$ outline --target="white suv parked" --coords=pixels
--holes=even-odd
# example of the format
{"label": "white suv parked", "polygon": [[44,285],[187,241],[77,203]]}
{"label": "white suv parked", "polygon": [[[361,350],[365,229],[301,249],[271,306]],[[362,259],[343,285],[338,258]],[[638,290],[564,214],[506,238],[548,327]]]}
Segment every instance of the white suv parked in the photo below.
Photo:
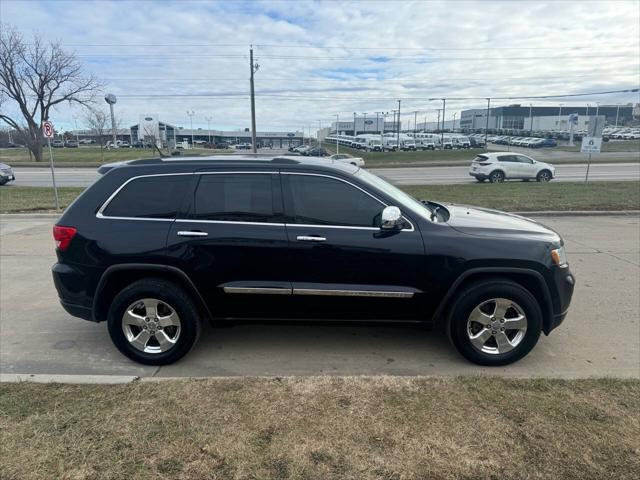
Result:
{"label": "white suv parked", "polygon": [[555,175],[555,168],[550,164],[538,161],[526,155],[513,152],[493,152],[479,155],[473,160],[469,171],[469,175],[474,177],[479,181],[483,181],[489,179],[491,183],[500,183],[507,179],[520,179],[524,180],[535,179],[539,182],[549,182]]}

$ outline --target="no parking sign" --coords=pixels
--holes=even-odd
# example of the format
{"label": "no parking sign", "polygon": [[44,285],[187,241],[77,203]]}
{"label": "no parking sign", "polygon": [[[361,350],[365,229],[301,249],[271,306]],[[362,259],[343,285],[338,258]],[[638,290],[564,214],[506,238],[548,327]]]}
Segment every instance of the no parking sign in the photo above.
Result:
{"label": "no parking sign", "polygon": [[48,121],[44,121],[42,125],[43,133],[46,138],[50,139],[54,137],[54,128],[52,123]]}

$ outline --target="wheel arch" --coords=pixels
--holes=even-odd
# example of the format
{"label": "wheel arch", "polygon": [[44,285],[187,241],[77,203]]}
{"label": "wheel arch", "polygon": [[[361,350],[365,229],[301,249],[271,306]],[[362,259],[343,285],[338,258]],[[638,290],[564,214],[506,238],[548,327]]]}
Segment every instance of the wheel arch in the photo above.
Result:
{"label": "wheel arch", "polygon": [[553,314],[552,298],[547,284],[541,273],[535,270],[526,268],[485,267],[469,269],[458,276],[449,288],[437,307],[433,316],[433,322],[443,328],[449,336],[452,307],[456,300],[456,295],[469,285],[482,281],[497,280],[510,280],[525,288],[538,300],[543,317],[543,332],[548,335],[552,328]]}
{"label": "wheel arch", "polygon": [[174,282],[183,288],[192,299],[196,305],[200,314],[210,320],[212,315],[204,299],[194,284],[184,271],[172,266],[152,264],[131,263],[113,265],[106,269],[101,277],[96,289],[93,301],[92,310],[93,319],[97,322],[106,321],[111,302],[120,291],[128,285],[143,278],[150,277],[159,278]]}
{"label": "wheel arch", "polygon": [[497,167],[490,171],[490,172],[487,177],[490,178],[494,173],[498,172],[502,173],[502,174],[504,178],[508,178],[504,169],[500,167]]}

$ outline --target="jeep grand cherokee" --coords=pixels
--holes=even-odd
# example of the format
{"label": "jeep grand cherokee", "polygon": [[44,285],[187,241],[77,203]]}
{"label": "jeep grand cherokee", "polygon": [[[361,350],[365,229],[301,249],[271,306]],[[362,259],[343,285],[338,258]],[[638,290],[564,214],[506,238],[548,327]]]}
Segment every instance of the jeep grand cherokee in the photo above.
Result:
{"label": "jeep grand cherokee", "polygon": [[53,277],[62,305],[72,315],[96,322],[106,321],[114,345],[125,355],[140,363],[158,365],[172,363],[187,353],[195,343],[204,321],[225,322],[327,319],[417,323],[442,327],[460,353],[470,360],[483,365],[504,365],[522,358],[534,347],[542,331],[547,334],[565,319],[575,283],[567,264],[562,239],[553,231],[532,220],[498,211],[415,199],[367,171],[342,162],[291,157],[261,159],[229,157],[140,160],[101,167],[102,176],[67,209],[54,228],[58,261],[53,267]]}

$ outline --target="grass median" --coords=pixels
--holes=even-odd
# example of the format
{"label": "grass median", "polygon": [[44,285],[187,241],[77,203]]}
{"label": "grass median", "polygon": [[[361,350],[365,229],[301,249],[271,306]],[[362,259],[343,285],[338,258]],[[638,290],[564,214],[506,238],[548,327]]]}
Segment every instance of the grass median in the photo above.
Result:
{"label": "grass median", "polygon": [[[467,204],[509,211],[529,211],[552,210],[564,211],[579,210],[640,210],[640,182],[629,181],[627,182],[592,182],[587,185],[581,183],[557,182],[542,184],[535,182],[506,182],[502,184],[474,184],[401,186],[401,188],[417,198],[446,202]],[[53,211],[54,200],[53,189],[46,187],[29,187],[8,185],[0,188],[0,213],[12,213],[46,211]],[[63,187],[58,189],[61,207],[65,208],[85,188]]]}
{"label": "grass median", "polygon": [[640,381],[603,379],[575,380],[509,380],[490,377],[439,379],[409,377],[302,378],[175,380],[109,386],[21,384],[0,384],[1,478],[39,479],[44,478],[151,478],[386,479],[415,478],[459,479],[482,478],[521,479],[529,478],[604,479],[634,478],[640,468]]}

